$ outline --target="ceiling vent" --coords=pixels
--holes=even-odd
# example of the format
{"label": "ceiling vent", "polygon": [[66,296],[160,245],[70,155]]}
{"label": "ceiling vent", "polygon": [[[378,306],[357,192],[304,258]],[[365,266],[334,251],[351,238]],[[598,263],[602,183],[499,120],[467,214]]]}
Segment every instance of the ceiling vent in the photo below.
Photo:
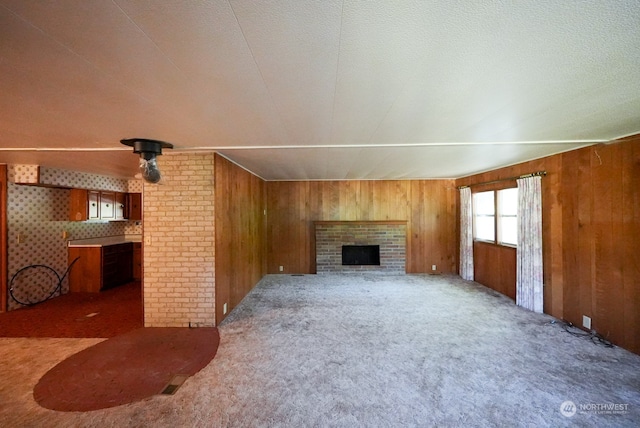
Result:
{"label": "ceiling vent", "polygon": [[173,149],[173,144],[158,140],[138,138],[134,138],[130,139],[124,139],[120,140],[121,143],[134,148],[134,153],[140,154],[140,171],[144,180],[150,183],[158,183],[161,178],[161,174],[158,168],[156,158],[157,156],[162,154],[162,149]]}

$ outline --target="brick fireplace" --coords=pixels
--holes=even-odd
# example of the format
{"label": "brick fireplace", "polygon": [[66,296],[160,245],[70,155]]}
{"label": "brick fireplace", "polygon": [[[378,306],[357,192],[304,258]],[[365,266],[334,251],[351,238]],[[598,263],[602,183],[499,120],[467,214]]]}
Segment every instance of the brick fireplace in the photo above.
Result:
{"label": "brick fireplace", "polygon": [[[316,252],[316,265],[318,274],[326,273],[363,272],[376,272],[397,274],[406,272],[406,221],[315,221]],[[343,265],[342,258],[343,246],[379,246],[379,265],[364,264],[360,265]]]}

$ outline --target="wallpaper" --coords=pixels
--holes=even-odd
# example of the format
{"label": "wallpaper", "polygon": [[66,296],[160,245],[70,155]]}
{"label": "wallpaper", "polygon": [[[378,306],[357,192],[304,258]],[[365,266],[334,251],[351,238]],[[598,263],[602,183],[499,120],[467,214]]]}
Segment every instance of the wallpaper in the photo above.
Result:
{"label": "wallpaper", "polygon": [[[8,170],[9,176],[7,194],[8,199],[7,210],[8,236],[8,288],[14,274],[23,267],[34,264],[43,264],[52,268],[62,276],[67,267],[67,241],[87,238],[142,233],[142,225],[132,221],[108,222],[73,222],[68,220],[70,197],[70,190],[64,189],[14,184],[16,168],[10,164]],[[42,168],[40,172],[40,183],[70,187],[127,192],[131,189],[136,189],[139,185],[126,180],[69,171]],[[22,306],[8,296],[8,310],[15,309]],[[68,281],[63,282],[63,293],[68,292]],[[63,239],[63,232],[67,232],[67,237]]]}
{"label": "wallpaper", "polygon": [[13,180],[15,183],[28,184],[37,184],[39,181],[39,165],[13,165],[13,167],[9,173],[13,174]]}

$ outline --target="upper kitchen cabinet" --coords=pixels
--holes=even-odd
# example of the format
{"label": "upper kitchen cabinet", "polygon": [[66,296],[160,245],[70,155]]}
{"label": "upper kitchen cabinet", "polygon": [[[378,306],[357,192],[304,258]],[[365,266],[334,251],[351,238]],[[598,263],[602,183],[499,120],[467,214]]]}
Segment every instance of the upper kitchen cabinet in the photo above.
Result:
{"label": "upper kitchen cabinet", "polygon": [[116,192],[102,191],[100,194],[100,218],[104,220],[116,220],[116,211],[115,207],[116,197]]}
{"label": "upper kitchen cabinet", "polygon": [[[96,220],[100,219],[100,192],[96,191],[86,191],[87,197],[87,202],[85,203],[84,199],[84,195],[79,195],[81,201],[77,204],[73,203],[70,205],[75,206],[81,204],[87,206],[83,209],[88,212],[87,219],[92,220]],[[78,214],[79,208],[76,212],[76,218],[78,218]],[[85,221],[85,218],[80,219]]]}
{"label": "upper kitchen cabinet", "polygon": [[84,221],[90,219],[95,219],[99,218],[99,192],[89,191],[85,189],[71,189],[70,194],[70,212],[69,219],[72,221]]}
{"label": "upper kitchen cabinet", "polygon": [[126,193],[125,214],[125,218],[129,220],[142,220],[142,193]]}
{"label": "upper kitchen cabinet", "polygon": [[75,221],[98,220],[141,220],[142,209],[141,208],[141,194],[137,193],[133,194],[128,194],[110,191],[100,191],[81,189],[71,189],[70,198],[70,220]]}
{"label": "upper kitchen cabinet", "polygon": [[119,192],[115,194],[115,216],[116,220],[121,220],[127,218],[126,213],[126,206],[127,194]]}

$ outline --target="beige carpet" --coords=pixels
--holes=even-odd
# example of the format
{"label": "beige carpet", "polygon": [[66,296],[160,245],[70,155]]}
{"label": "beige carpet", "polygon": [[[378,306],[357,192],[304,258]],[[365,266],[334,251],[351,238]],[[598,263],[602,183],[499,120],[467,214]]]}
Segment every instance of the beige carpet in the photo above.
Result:
{"label": "beige carpet", "polygon": [[[219,327],[221,342],[215,360],[187,381],[173,396],[155,396],[140,402],[92,412],[64,413],[43,409],[33,401],[32,391],[39,378],[60,360],[98,341],[91,339],[0,339],[0,426],[230,427],[479,426],[636,426],[640,416],[640,357],[618,348],[606,348],[568,334],[549,317],[516,308],[510,300],[476,284],[454,277],[432,276],[295,276],[276,275],[266,277]],[[570,401],[576,405],[576,413],[570,417],[571,408],[561,404]],[[607,410],[606,405],[619,404],[618,410]]]}

